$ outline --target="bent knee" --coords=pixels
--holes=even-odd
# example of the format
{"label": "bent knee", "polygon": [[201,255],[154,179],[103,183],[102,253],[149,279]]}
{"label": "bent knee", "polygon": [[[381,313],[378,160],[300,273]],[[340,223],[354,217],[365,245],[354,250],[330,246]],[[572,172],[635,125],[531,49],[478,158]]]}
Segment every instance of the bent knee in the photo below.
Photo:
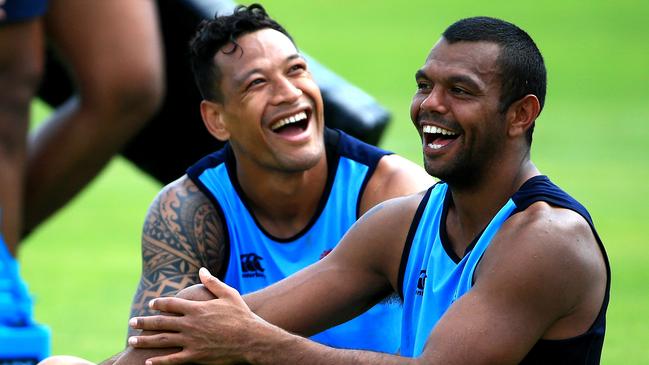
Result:
{"label": "bent knee", "polygon": [[7,57],[0,57],[0,102],[4,108],[9,108],[14,107],[21,111],[29,105],[32,99],[35,94],[43,74],[43,65],[41,61],[37,59],[23,60],[25,59],[7,59]]}
{"label": "bent knee", "polygon": [[123,70],[119,72],[114,72],[91,78],[92,80],[81,83],[80,92],[82,107],[98,115],[99,119],[111,120],[111,124],[115,122],[126,121],[130,124],[135,120],[140,120],[144,122],[156,112],[162,103],[164,96],[164,81],[162,75],[157,75],[154,71],[138,70]]}
{"label": "bent knee", "polygon": [[202,284],[197,284],[186,288],[177,293],[175,297],[179,298],[197,301],[205,301],[210,300],[218,298],[213,294]]}
{"label": "bent knee", "polygon": [[38,363],[38,365],[95,365],[95,364],[87,360],[78,357],[63,355],[56,356],[52,356],[45,359]]}
{"label": "bent knee", "polygon": [[4,62],[0,62],[0,159],[4,156],[14,156],[10,158],[13,158],[24,152],[25,146],[25,142],[29,121],[29,111],[32,99],[36,92],[40,79],[42,71],[38,63],[26,62],[28,65],[18,66],[14,64],[8,66]]}

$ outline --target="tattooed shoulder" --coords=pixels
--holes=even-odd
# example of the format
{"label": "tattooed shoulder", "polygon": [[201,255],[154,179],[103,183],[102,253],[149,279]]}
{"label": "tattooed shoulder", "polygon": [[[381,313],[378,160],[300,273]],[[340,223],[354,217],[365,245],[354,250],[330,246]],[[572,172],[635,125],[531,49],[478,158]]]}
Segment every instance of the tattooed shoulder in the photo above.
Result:
{"label": "tattooed shoulder", "polygon": [[220,215],[211,202],[188,177],[184,177],[166,186],[158,195],[148,210],[142,233],[142,273],[139,286],[133,303],[132,314],[137,315],[147,314],[146,302],[156,297],[173,295],[180,290],[198,282],[198,268],[205,266],[217,273],[224,261],[224,228]]}

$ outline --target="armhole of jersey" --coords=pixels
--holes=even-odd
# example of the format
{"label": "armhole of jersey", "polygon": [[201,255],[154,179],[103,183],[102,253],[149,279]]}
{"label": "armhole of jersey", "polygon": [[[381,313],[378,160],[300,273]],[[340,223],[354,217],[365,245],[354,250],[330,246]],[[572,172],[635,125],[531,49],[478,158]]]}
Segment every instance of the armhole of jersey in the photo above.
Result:
{"label": "armhole of jersey", "polygon": [[362,202],[366,187],[373,176],[380,161],[383,157],[393,154],[389,153],[381,156],[377,159],[370,165],[368,165],[368,170],[361,185],[356,206],[356,219],[359,219],[360,217],[361,202]]}
{"label": "armhole of jersey", "polygon": [[198,175],[190,174],[188,169],[188,176],[205,196],[209,199],[213,206],[217,211],[220,217],[223,233],[223,258],[221,266],[216,275],[221,281],[225,281],[225,276],[229,267],[230,255],[230,241],[228,225],[226,216],[219,202],[218,201],[204,184],[200,180]]}
{"label": "armhole of jersey", "polygon": [[606,270],[607,279],[604,298],[599,312],[594,321],[584,335],[589,333],[596,329],[597,325],[604,325],[605,315],[610,299],[611,273],[609,258],[603,243],[595,227],[591,216],[587,209],[579,202],[566,192],[551,182],[547,176],[537,176],[527,181],[524,186],[529,182],[543,186],[543,193],[532,198],[526,194],[521,196],[517,193],[513,198],[518,208],[511,213],[513,215],[525,209],[530,205],[538,201],[543,201],[553,206],[571,210],[580,215],[588,224],[602,254]]}
{"label": "armhole of jersey", "polygon": [[393,152],[382,149],[376,146],[371,145],[357,139],[337,129],[325,128],[325,140],[328,145],[332,146],[339,158],[342,157],[349,157],[353,160],[368,167],[359,191],[358,198],[356,202],[356,220],[360,219],[360,211],[361,203],[366,187],[374,173],[381,159],[385,156],[393,154]]}
{"label": "armhole of jersey", "polygon": [[419,204],[414,216],[408,232],[402,253],[398,274],[398,278],[397,283],[398,287],[397,289],[402,302],[404,298],[403,289],[403,284],[405,272],[407,266],[411,248],[415,234],[424,211],[426,207],[432,191],[435,186],[435,184],[427,190],[427,191]]}

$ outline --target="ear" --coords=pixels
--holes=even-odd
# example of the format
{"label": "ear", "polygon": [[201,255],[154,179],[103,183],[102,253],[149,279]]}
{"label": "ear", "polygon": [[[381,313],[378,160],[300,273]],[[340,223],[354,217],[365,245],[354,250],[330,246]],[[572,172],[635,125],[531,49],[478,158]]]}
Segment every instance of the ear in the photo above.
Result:
{"label": "ear", "polygon": [[513,137],[524,135],[533,124],[540,112],[540,104],[537,97],[531,93],[511,104],[506,113],[508,124],[508,136]]}
{"label": "ear", "polygon": [[223,120],[223,104],[205,100],[203,100],[200,105],[200,110],[203,121],[210,134],[221,141],[225,141],[229,139],[230,135]]}

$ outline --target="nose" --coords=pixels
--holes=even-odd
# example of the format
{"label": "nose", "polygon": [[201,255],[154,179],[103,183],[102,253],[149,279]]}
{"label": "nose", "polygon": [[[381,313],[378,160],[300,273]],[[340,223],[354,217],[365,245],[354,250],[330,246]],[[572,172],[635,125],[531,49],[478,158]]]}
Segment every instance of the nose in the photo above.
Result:
{"label": "nose", "polygon": [[444,114],[448,112],[448,108],[445,102],[445,93],[442,87],[436,84],[429,93],[425,97],[421,102],[419,106],[419,110],[423,112],[433,112],[435,113]]}
{"label": "nose", "polygon": [[280,78],[277,82],[275,87],[273,91],[273,99],[272,97],[273,104],[292,103],[298,100],[302,96],[303,92],[293,81],[287,78]]}

